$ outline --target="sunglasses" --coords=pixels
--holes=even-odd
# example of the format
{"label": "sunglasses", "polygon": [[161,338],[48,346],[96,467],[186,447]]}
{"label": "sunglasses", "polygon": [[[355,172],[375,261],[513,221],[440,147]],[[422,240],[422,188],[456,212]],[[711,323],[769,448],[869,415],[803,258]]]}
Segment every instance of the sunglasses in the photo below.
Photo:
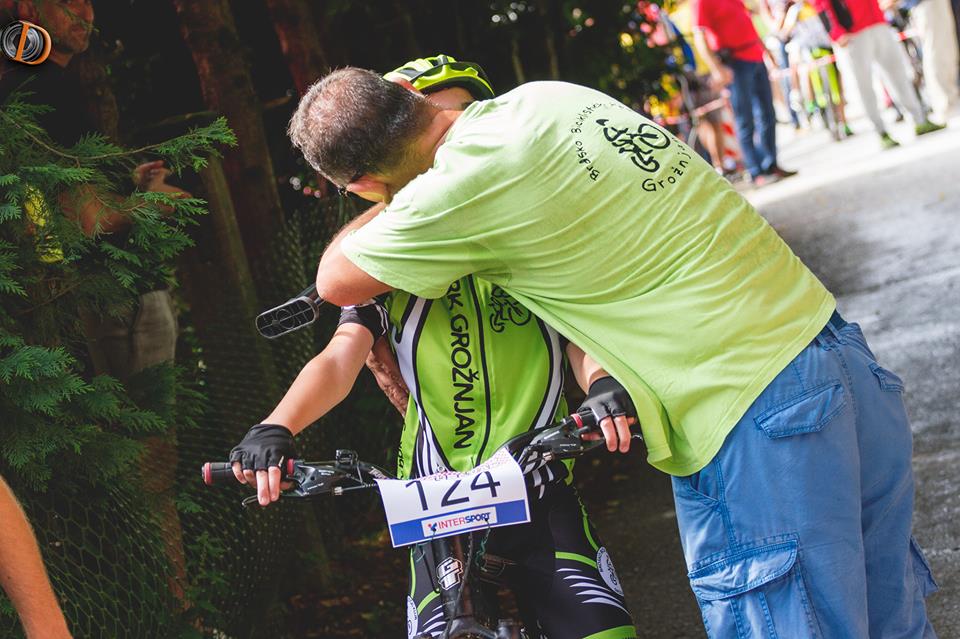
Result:
{"label": "sunglasses", "polygon": [[344,197],[348,196],[347,186],[361,178],[365,172],[364,170],[358,170],[350,179],[346,184],[342,185],[343,186],[334,184],[337,188],[337,192],[339,196]]}

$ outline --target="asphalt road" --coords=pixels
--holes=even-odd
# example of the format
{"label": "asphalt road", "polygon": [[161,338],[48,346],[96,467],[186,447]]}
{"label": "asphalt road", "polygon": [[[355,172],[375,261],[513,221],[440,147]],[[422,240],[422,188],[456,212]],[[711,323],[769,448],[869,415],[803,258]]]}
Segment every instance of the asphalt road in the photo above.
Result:
{"label": "asphalt road", "polygon": [[[914,466],[917,482],[915,535],[925,550],[941,589],[927,601],[929,613],[941,639],[960,636],[960,398],[960,118],[954,118],[949,129],[915,140],[905,124],[893,128],[894,136],[904,142],[900,148],[881,152],[877,139],[860,125],[856,137],[833,144],[821,131],[812,132],[781,143],[781,165],[801,170],[799,176],[745,194],[837,297],[840,311],[848,321],[858,321],[879,360],[906,380],[905,396],[914,434]],[[641,636],[662,639],[704,637],[697,606],[687,584],[668,479],[645,464],[638,454],[612,463],[605,459],[596,485],[583,486],[587,504],[618,567]]]}

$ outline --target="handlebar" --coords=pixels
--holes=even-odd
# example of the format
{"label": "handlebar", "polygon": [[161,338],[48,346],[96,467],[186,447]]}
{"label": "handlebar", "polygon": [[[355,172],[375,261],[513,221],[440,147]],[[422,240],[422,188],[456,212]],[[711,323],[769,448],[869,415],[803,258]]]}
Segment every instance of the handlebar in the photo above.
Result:
{"label": "handlebar", "polygon": [[[213,485],[227,480],[236,479],[232,469],[232,462],[205,462],[202,467],[202,474],[203,482],[207,485]],[[294,474],[297,460],[287,459],[285,466],[285,477]]]}
{"label": "handlebar", "polygon": [[[338,496],[350,491],[377,489],[376,479],[392,479],[394,476],[376,465],[359,460],[357,453],[349,450],[338,450],[334,461],[308,462],[290,459],[283,466],[283,479],[294,484],[291,488],[281,493],[281,498],[309,498],[329,493]],[[505,442],[499,449],[505,449],[524,469],[527,462],[538,461],[548,462],[575,457],[594,449],[602,444],[603,440],[584,441],[582,435],[599,430],[597,420],[592,411],[586,409],[566,417],[555,425],[523,433]],[[201,468],[204,484],[213,485],[227,479],[235,479],[229,462],[205,462]],[[256,502],[256,494],[243,500],[244,506]],[[634,434],[633,438],[639,438],[640,434]]]}

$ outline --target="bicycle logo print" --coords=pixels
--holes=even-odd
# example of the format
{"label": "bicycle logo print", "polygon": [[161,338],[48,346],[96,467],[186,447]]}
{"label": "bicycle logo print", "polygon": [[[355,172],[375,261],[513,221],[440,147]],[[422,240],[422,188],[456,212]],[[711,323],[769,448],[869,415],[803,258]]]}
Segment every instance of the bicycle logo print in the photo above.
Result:
{"label": "bicycle logo print", "polygon": [[503,332],[507,321],[517,326],[522,326],[528,323],[532,316],[531,312],[521,305],[500,287],[493,286],[490,301],[494,310],[489,319],[492,330],[498,333]]}
{"label": "bicycle logo print", "polygon": [[660,169],[661,164],[654,156],[654,151],[665,149],[670,146],[670,139],[664,131],[652,124],[646,123],[641,123],[634,132],[627,127],[618,128],[608,123],[609,119],[601,118],[596,120],[597,124],[603,127],[604,137],[616,148],[620,154],[629,154],[631,162],[640,169],[652,173]]}

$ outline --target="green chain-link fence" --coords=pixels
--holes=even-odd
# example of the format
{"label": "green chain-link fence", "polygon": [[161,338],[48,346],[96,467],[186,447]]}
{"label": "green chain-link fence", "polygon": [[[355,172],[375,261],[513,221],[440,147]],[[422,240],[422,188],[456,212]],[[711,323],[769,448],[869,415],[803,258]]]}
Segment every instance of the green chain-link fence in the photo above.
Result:
{"label": "green chain-link fence", "polygon": [[[239,486],[203,487],[199,471],[202,462],[223,460],[248,427],[264,418],[299,370],[327,341],[337,321],[337,308],[323,307],[318,325],[272,341],[257,336],[252,318],[243,315],[235,291],[213,287],[205,300],[204,325],[192,323],[193,310],[183,309],[178,364],[196,373],[204,409],[196,427],[175,427],[170,435],[147,443],[138,471],[106,491],[54,480],[42,494],[13,485],[32,522],[54,586],[75,637],[152,638],[207,636],[236,638],[285,635],[282,602],[277,595],[281,585],[310,579],[312,588],[330,577],[326,569],[327,551],[335,551],[345,526],[329,515],[329,503],[301,504],[280,503],[266,509],[242,509],[240,499],[247,494]],[[314,210],[295,214],[284,226],[268,255],[254,268],[263,310],[285,300],[314,278],[318,258],[333,229],[355,211],[347,200],[319,200]],[[367,374],[345,404],[297,439],[303,458],[329,458],[335,448],[355,448],[363,457],[389,463],[400,422]],[[0,637],[21,637],[19,625],[8,601],[0,595]]]}

